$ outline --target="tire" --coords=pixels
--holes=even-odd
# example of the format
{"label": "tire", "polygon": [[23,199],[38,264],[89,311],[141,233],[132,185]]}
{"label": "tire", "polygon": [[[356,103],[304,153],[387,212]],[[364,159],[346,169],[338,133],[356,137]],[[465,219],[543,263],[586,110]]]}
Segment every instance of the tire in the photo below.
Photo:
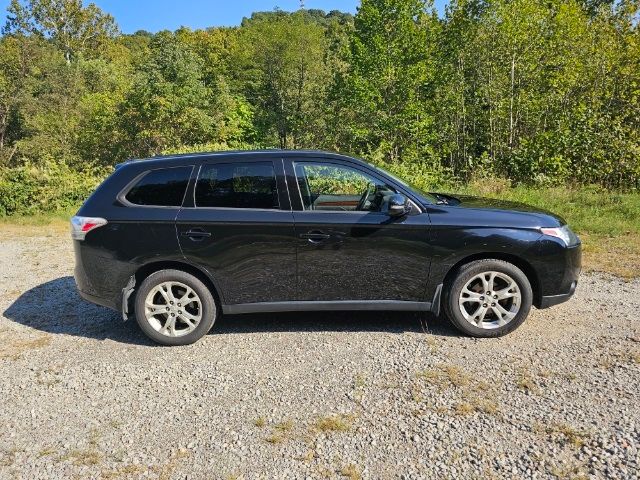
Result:
{"label": "tire", "polygon": [[[516,266],[506,261],[494,259],[484,259],[471,262],[459,268],[449,285],[445,286],[444,311],[451,323],[462,332],[473,337],[489,338],[503,336],[513,331],[521,325],[529,315],[533,296],[531,285],[525,274]],[[484,290],[490,287],[491,295],[487,296]]]}
{"label": "tire", "polygon": [[148,276],[141,284],[137,291],[135,301],[135,316],[138,324],[143,332],[152,340],[157,343],[168,346],[175,346],[192,344],[207,334],[213,325],[217,315],[216,305],[211,292],[205,284],[193,275],[179,270],[168,269],[156,272]]}

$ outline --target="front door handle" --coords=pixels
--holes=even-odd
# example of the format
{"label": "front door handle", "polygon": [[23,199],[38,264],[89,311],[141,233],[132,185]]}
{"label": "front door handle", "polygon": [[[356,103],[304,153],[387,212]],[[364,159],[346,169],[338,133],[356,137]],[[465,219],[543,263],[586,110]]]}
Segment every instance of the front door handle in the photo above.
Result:
{"label": "front door handle", "polygon": [[193,228],[189,230],[181,232],[181,236],[189,237],[191,240],[198,241],[211,236],[211,233],[207,232],[200,228]]}
{"label": "front door handle", "polygon": [[300,234],[300,238],[305,239],[306,239],[311,243],[318,243],[328,239],[331,237],[330,235],[322,232],[316,231],[310,231],[310,232],[302,234]]}

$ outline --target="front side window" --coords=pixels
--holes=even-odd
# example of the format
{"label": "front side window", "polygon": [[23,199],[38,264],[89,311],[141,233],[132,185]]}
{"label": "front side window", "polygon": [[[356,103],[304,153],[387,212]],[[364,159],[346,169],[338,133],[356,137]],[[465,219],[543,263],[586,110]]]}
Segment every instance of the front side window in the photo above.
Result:
{"label": "front side window", "polygon": [[212,164],[203,166],[196,185],[195,196],[195,203],[197,207],[249,208],[254,209],[279,209],[279,204],[274,167],[271,162],[253,162],[247,163]]}
{"label": "front side window", "polygon": [[171,206],[180,207],[182,203],[192,169],[192,166],[184,167],[165,168],[152,170],[145,174],[128,192],[125,196],[126,200],[132,204],[148,206]]}
{"label": "front side window", "polygon": [[390,195],[397,193],[395,189],[377,178],[351,167],[329,163],[303,162],[295,162],[295,169],[296,175],[304,210],[329,211],[361,211],[380,212],[386,199]]}

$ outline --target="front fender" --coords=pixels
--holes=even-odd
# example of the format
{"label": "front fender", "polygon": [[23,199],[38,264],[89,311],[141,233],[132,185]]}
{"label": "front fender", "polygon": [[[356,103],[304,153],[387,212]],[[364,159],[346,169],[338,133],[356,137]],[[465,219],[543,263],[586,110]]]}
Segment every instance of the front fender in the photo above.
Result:
{"label": "front fender", "polygon": [[433,257],[427,293],[427,298],[432,298],[438,285],[443,283],[448,273],[457,265],[476,258],[503,258],[516,257],[526,264],[531,266],[530,254],[536,247],[538,240],[543,236],[540,232],[534,229],[495,227],[455,226],[432,226],[431,236]]}

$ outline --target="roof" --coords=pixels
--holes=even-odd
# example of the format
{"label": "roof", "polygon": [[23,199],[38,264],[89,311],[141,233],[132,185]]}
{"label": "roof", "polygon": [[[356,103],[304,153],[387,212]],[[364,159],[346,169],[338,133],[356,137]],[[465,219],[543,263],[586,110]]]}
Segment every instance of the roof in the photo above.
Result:
{"label": "roof", "polygon": [[332,158],[338,158],[355,160],[349,156],[333,152],[318,150],[297,150],[275,149],[264,149],[262,150],[234,150],[190,153],[178,154],[161,155],[145,158],[127,160],[127,162],[132,162],[154,160],[169,160],[204,157],[219,156],[235,156],[240,157],[244,155],[263,155],[267,157],[289,157],[293,156],[300,157],[313,157],[320,156]]}

